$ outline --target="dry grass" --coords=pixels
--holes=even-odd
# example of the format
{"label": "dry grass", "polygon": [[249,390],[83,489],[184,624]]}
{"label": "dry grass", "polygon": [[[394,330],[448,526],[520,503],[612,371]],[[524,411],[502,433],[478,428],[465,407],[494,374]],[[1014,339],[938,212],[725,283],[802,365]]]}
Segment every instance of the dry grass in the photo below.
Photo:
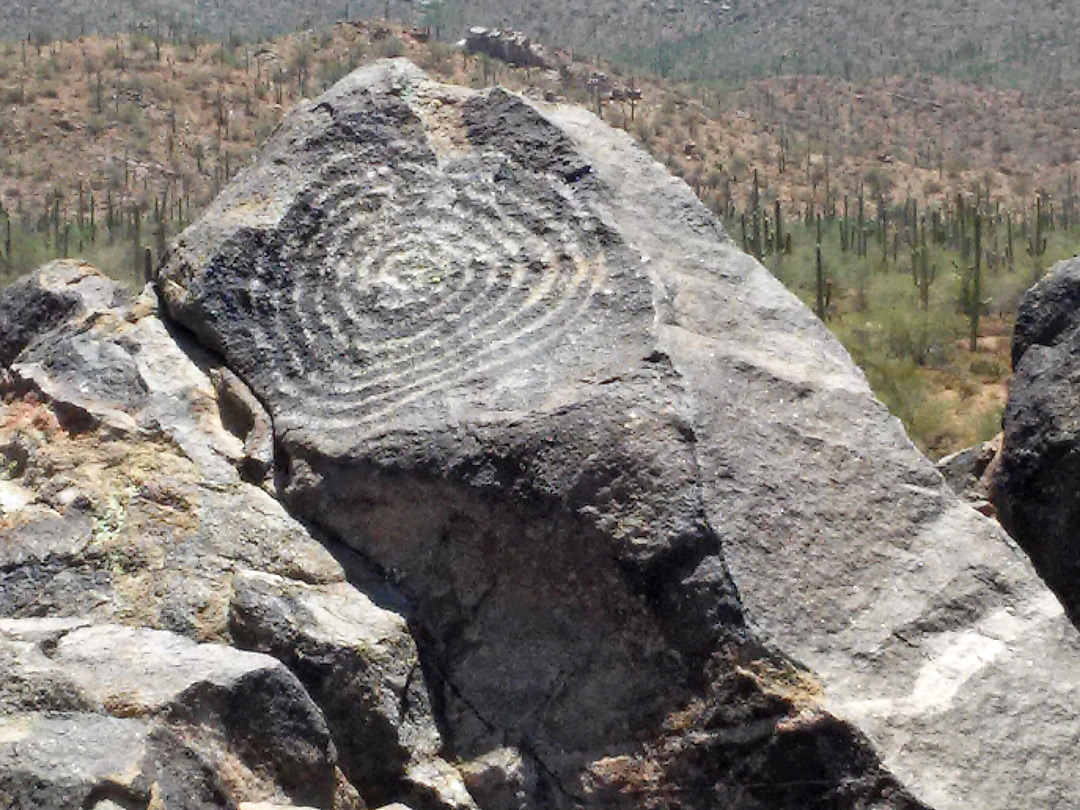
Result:
{"label": "dry grass", "polygon": [[1075,94],[1039,98],[947,80],[882,79],[868,86],[818,77],[769,79],[732,91],[619,76],[614,68],[576,60],[564,51],[561,71],[521,70],[464,58],[445,45],[413,36],[409,28],[366,22],[287,36],[270,42],[240,45],[156,43],[147,36],[89,37],[37,46],[0,41],[0,87],[4,124],[0,129],[0,200],[8,210],[37,218],[56,195],[70,221],[78,218],[80,187],[87,219],[91,191],[99,223],[109,197],[117,209],[137,202],[149,211],[155,201],[184,200],[194,214],[242,165],[300,97],[314,95],[352,68],[383,55],[401,53],[444,78],[473,86],[495,81],[535,94],[597,106],[586,82],[597,70],[606,73],[609,83],[641,87],[644,99],[632,109],[626,102],[601,102],[604,118],[629,130],[718,208],[744,207],[757,169],[764,201],[779,199],[790,212],[855,195],[861,183],[880,189],[890,201],[938,202],[955,193],[981,189],[1010,209],[1030,207],[1035,189],[1064,193],[1069,174],[1080,174],[1080,132],[1073,125],[1080,103]]}

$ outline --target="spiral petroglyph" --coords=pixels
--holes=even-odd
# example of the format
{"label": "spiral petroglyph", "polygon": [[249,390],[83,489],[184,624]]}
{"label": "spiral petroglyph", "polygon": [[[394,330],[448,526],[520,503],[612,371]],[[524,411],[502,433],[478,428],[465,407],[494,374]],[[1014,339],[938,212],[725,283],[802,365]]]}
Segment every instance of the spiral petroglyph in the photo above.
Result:
{"label": "spiral petroglyph", "polygon": [[[221,289],[228,310],[248,310],[253,345],[286,349],[271,369],[273,394],[291,400],[318,390],[323,420],[345,415],[350,423],[381,418],[397,405],[478,373],[516,362],[521,354],[539,350],[581,316],[605,283],[603,255],[550,211],[541,210],[474,172],[462,172],[441,178],[420,193],[379,185],[377,176],[317,184],[301,215],[316,220],[314,233],[303,243],[266,249],[250,257],[252,277],[246,289]],[[520,224],[526,216],[544,224],[550,233],[545,240]]]}
{"label": "spiral petroglyph", "polygon": [[[502,93],[485,108],[485,98],[434,100],[443,144],[416,125],[434,112],[422,92],[387,97],[355,96],[351,110],[339,99],[319,103],[316,110],[328,119],[311,164],[303,166],[304,180],[272,227],[240,227],[219,244],[194,285],[216,342],[228,348],[240,372],[268,402],[280,427],[363,433],[406,417],[411,404],[440,405],[466,385],[507,393],[521,368],[554,352],[566,368],[587,374],[591,349],[615,336],[604,332],[608,311],[649,308],[650,288],[623,244],[590,200],[586,167],[577,166],[565,136],[550,133],[551,158],[546,165],[530,165],[485,136],[483,116],[505,117],[507,112],[543,121],[525,102]],[[258,197],[259,169],[249,179],[232,197]]]}

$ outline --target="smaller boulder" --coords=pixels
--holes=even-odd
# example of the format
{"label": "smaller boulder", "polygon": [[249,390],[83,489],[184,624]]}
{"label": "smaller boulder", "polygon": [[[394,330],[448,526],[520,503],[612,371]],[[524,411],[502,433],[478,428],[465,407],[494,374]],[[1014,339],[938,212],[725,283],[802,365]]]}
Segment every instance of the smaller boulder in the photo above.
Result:
{"label": "smaller boulder", "polygon": [[480,27],[473,27],[464,41],[464,47],[467,52],[485,54],[518,67],[537,67],[545,70],[551,68],[551,60],[543,46],[532,42],[526,35],[519,31],[491,29]]}
{"label": "smaller boulder", "polygon": [[1080,616],[1080,486],[1080,258],[1058,263],[1046,277],[1026,293],[1018,310],[1012,350],[1014,372],[1003,417],[1004,439],[1000,462],[994,476],[992,496],[1001,523],[1027,553],[1046,582],[1056,592],[1074,621]]}
{"label": "smaller boulder", "polygon": [[106,278],[89,264],[73,260],[60,260],[45,265],[33,273],[17,280],[5,288],[4,295],[0,297],[0,367],[6,367],[33,341],[74,313],[118,305],[125,296],[123,288]]}
{"label": "smaller boulder", "polygon": [[938,470],[955,493],[969,503],[982,514],[993,517],[996,513],[990,499],[990,491],[1002,445],[1002,437],[1000,433],[993,438],[964,449],[940,459],[936,464]]}
{"label": "smaller boulder", "polygon": [[[236,578],[230,612],[230,630],[236,642],[246,647],[276,656],[296,673],[325,712],[340,748],[341,767],[366,798],[376,802],[404,796],[421,808],[470,808],[475,807],[457,771],[441,758],[442,741],[421,667],[419,654],[402,613],[378,604],[361,591],[345,583],[316,585],[299,583],[266,573],[246,572]],[[384,587],[381,594],[384,604],[395,602],[395,595]]]}
{"label": "smaller boulder", "polygon": [[531,759],[515,748],[503,747],[494,750],[467,763],[462,766],[465,782],[470,792],[485,810],[516,810],[527,805],[529,797],[536,794],[538,783],[537,765]]}
{"label": "smaller boulder", "polygon": [[335,807],[339,784],[335,750],[322,714],[293,675],[274,658],[219,645],[197,643],[169,632],[112,625],[86,625],[74,620],[4,620],[0,626],[0,659],[7,674],[0,691],[0,796],[17,798],[13,807],[57,808],[94,807],[96,799],[119,801],[125,806],[148,806],[153,795],[174,796],[163,807],[204,808],[228,806],[238,800],[272,797],[322,808]]}

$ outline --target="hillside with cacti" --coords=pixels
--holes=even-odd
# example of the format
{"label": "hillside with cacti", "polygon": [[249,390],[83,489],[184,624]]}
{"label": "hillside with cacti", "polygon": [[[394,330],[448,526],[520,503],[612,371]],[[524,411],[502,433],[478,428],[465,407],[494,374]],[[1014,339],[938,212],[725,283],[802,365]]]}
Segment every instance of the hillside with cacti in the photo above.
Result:
{"label": "hillside with cacti", "polygon": [[817,74],[856,81],[895,75],[943,76],[999,86],[1058,93],[1078,84],[1080,65],[1072,36],[1074,8],[1056,0],[993,0],[989,2],[913,0],[903,4],[852,0],[579,0],[552,2],[516,0],[271,0],[57,0],[47,3],[13,0],[0,8],[0,37],[43,39],[138,31],[191,38],[254,40],[346,20],[393,18],[428,27],[445,42],[460,39],[472,25],[517,28],[550,45],[571,49],[580,56],[610,60],[672,79],[742,81],[776,76]]}
{"label": "hillside with cacti", "polygon": [[[940,207],[961,194],[978,196],[1026,217],[1040,200],[1063,211],[1075,209],[1080,160],[1080,92],[1048,96],[1013,90],[997,90],[945,79],[891,77],[863,84],[811,76],[767,79],[729,88],[710,83],[668,82],[560,52],[551,71],[517,69],[482,56],[467,56],[432,38],[427,30],[370,22],[341,24],[261,42],[206,42],[142,33],[38,42],[0,40],[0,202],[9,210],[37,216],[48,206],[77,212],[81,186],[84,206],[107,214],[108,205],[152,207],[202,206],[245,161],[297,99],[317,93],[363,62],[386,55],[406,55],[440,75],[474,85],[499,82],[548,99],[580,102],[600,111],[608,122],[626,129],[695,187],[704,199],[727,216],[749,203],[757,173],[757,192],[769,204],[776,199],[793,214],[807,209],[838,211],[844,198],[864,193],[872,204],[905,205],[909,200]],[[612,98],[624,87],[634,87],[640,100]]]}
{"label": "hillside with cacti", "polygon": [[546,103],[582,103],[632,136],[690,185],[726,224],[729,234],[822,315],[863,367],[871,382],[924,449],[937,456],[993,433],[1004,394],[1012,313],[1020,292],[1056,259],[1079,252],[1080,129],[1072,125],[1080,107],[1078,97],[981,87],[951,79],[890,77],[864,82],[809,76],[770,78],[734,86],[670,81],[563,51],[552,52],[550,68],[517,68],[483,54],[463,52],[437,40],[430,29],[379,21],[334,24],[270,40],[214,42],[144,31],[62,40],[0,41],[0,276],[13,277],[54,256],[83,256],[136,286],[160,260],[169,242],[245,164],[289,109],[368,60],[405,55],[439,77],[476,87],[500,83]]}
{"label": "hillside with cacti", "polygon": [[618,2],[572,0],[568,3],[539,3],[523,0],[446,0],[444,14],[451,20],[462,16],[478,24],[516,27],[588,54],[616,58],[626,64],[645,66],[668,78],[719,78],[735,82],[779,75],[818,74],[858,81],[892,75],[938,75],[1007,87],[1060,90],[1076,84],[1080,71],[1073,32],[1075,8],[1055,0],[910,0],[904,3],[855,0],[633,0]]}

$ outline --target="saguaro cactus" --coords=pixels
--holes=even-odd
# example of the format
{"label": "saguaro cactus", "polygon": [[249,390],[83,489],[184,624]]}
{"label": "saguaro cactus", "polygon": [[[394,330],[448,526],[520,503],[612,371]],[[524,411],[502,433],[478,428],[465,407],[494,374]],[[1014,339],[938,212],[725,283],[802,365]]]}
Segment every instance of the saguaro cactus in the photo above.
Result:
{"label": "saguaro cactus", "polygon": [[921,241],[918,245],[913,245],[911,256],[913,281],[917,290],[920,306],[924,311],[928,311],[930,290],[931,286],[936,279],[937,271],[937,266],[930,263],[924,228]]}
{"label": "saguaro cactus", "polygon": [[816,287],[816,294],[815,311],[819,319],[824,321],[826,317],[826,283],[822,253],[821,238],[821,221],[818,217],[817,224],[817,235],[815,253]]}
{"label": "saguaro cactus", "polygon": [[966,288],[966,307],[969,324],[969,351],[976,352],[980,318],[983,306],[981,289],[982,215],[977,211],[974,215],[974,255],[969,278]]}

